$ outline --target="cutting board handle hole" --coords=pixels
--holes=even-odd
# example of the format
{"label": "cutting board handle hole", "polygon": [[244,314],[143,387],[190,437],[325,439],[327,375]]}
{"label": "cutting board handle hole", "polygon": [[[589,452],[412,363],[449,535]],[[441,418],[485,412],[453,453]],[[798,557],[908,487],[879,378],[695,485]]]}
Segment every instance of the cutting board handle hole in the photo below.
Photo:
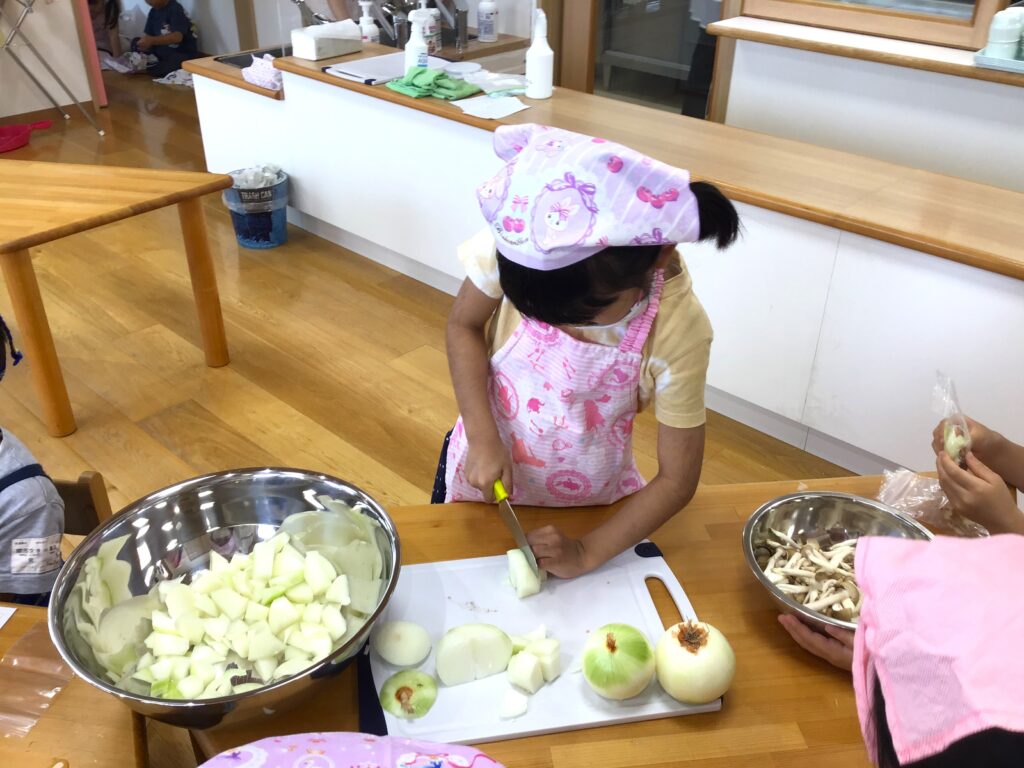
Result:
{"label": "cutting board handle hole", "polygon": [[663,627],[667,628],[682,621],[682,616],[675,602],[671,596],[665,584],[659,577],[650,576],[645,579],[645,583],[662,622]]}

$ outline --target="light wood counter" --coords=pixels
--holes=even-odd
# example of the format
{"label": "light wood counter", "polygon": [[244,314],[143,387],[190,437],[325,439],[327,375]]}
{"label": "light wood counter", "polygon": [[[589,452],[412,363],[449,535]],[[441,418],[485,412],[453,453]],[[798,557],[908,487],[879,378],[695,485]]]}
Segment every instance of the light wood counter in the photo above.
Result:
{"label": "light wood counter", "polygon": [[[185,61],[182,66],[188,72],[241,88],[253,93],[277,100],[284,99],[283,89],[276,91],[251,84],[243,78],[241,68],[229,65],[217,60],[218,56]],[[497,42],[481,42],[477,40],[470,40],[461,56],[456,51],[454,46],[447,46],[441,50],[439,57],[454,61],[470,61],[494,55],[525,49],[529,43],[528,39],[500,33]],[[381,55],[387,53],[394,53],[396,49],[380,45],[365,45],[364,55]],[[311,62],[300,59],[294,61],[307,63],[313,68],[318,69],[340,59],[334,59]]]}
{"label": "light wood counter", "polygon": [[194,75],[200,75],[269,98],[277,100],[283,99],[283,90],[276,91],[251,84],[244,79],[240,68],[217,61],[215,56],[185,61],[181,67]]}
{"label": "light wood counter", "polygon": [[707,29],[710,34],[729,39],[737,39],[881,63],[1011,85],[1024,86],[1024,74],[979,67],[974,63],[972,51],[829,29],[744,16],[740,16],[710,24]]}
{"label": "light wood counter", "polygon": [[[657,766],[786,766],[790,768],[866,768],[868,763],[859,730],[850,676],[803,652],[776,622],[777,611],[744,562],[740,543],[742,527],[748,516],[764,501],[805,488],[839,490],[873,497],[880,485],[878,476],[825,480],[700,487],[689,505],[651,537],[688,594],[698,616],[719,628],[733,645],[737,660],[737,676],[720,712],[617,725],[478,745],[484,752],[507,766],[546,768]],[[476,504],[398,507],[390,511],[402,540],[403,564],[494,555],[512,543],[492,505]],[[269,720],[192,733],[207,757],[267,736],[318,731],[358,730],[356,670],[353,665],[312,693],[308,701]],[[578,535],[612,513],[613,508],[516,510],[526,529],[551,522],[572,535]],[[673,623],[679,619],[666,592],[656,587],[651,591],[663,622]],[[638,744],[645,754],[638,759]]]}
{"label": "light wood counter", "polygon": [[[1024,194],[859,156],[569,90],[557,89],[552,100],[528,101],[532,108],[499,122],[470,117],[450,103],[434,99],[412,99],[380,86],[366,86],[325,74],[321,68],[341,59],[311,62],[285,57],[274,62],[278,69],[491,131],[501,124],[540,123],[615,139],[665,162],[689,169],[695,177],[716,183],[735,200],[853,232],[1015,278],[1024,280]],[[358,57],[377,55],[390,49],[368,46]]]}

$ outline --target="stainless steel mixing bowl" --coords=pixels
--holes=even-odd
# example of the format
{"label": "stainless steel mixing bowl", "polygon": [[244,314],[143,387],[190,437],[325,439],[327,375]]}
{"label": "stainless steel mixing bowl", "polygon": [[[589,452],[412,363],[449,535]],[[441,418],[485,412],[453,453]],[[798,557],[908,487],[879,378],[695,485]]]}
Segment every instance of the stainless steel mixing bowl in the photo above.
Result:
{"label": "stainless steel mixing bowl", "polygon": [[829,617],[806,608],[778,589],[766,576],[756,560],[755,549],[770,537],[770,528],[784,533],[799,541],[828,535],[833,542],[864,536],[887,536],[911,539],[931,539],[932,535],[926,528],[880,502],[849,494],[834,492],[805,492],[783,496],[764,504],[751,515],[744,528],[742,540],[745,559],[752,572],[782,612],[796,615],[807,624],[822,632],[828,626],[854,630],[855,623]]}
{"label": "stainless steel mixing bowl", "polygon": [[[304,698],[310,688],[337,674],[362,646],[397,584],[400,564],[400,543],[394,524],[382,507],[363,491],[342,480],[321,473],[285,468],[250,468],[225,471],[192,479],[156,492],[131,504],[88,536],[62,567],[53,589],[48,617],[50,636],[63,658],[83,680],[117,697],[142,715],[182,727],[201,729],[273,714]],[[118,557],[131,565],[130,591],[135,595],[145,594],[156,582],[207,568],[211,549],[228,558],[237,552],[248,553],[256,542],[272,537],[284,518],[296,512],[322,508],[315,498],[323,494],[343,502],[379,523],[376,542],[383,558],[382,591],[376,609],[359,632],[330,655],[299,674],[248,693],[196,701],[168,700],[130,694],[111,685],[89,652],[84,653],[73,622],[65,621],[65,606],[84,563],[105,542],[127,534],[130,538]]]}

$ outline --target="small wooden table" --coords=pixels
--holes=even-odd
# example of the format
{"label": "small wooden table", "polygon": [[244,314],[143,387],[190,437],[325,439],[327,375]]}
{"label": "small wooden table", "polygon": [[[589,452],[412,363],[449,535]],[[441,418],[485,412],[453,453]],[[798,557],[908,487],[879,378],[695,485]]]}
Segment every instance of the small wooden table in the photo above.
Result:
{"label": "small wooden table", "polygon": [[[131,710],[112,696],[103,693],[74,676],[52,702],[50,707],[26,736],[0,739],[0,766],[15,768],[49,768],[61,759],[68,761],[73,768],[121,768],[141,764],[136,748],[145,749],[144,743],[137,745]],[[46,609],[14,605],[16,612],[0,630],[0,657],[4,654],[15,642],[39,622],[46,623]]]}
{"label": "small wooden table", "polygon": [[[754,509],[771,498],[804,489],[845,491],[873,497],[880,485],[880,478],[867,477],[701,487],[691,504],[652,537],[684,587],[699,616],[722,629],[734,647],[738,662],[736,678],[720,712],[584,730],[480,745],[489,755],[510,767],[565,768],[599,765],[605,768],[688,766],[743,768],[865,768],[869,763],[861,740],[850,676],[801,651],[776,622],[776,611],[745,565],[740,545],[742,525]],[[406,507],[390,510],[400,532],[404,564],[491,555],[512,545],[510,538],[492,507],[481,504]],[[351,665],[334,681],[326,683],[296,709],[235,726],[192,733],[194,746],[207,757],[267,736],[318,731],[358,730],[355,669]],[[549,521],[576,535],[611,514],[606,507],[576,510],[516,510],[527,529]],[[668,595],[654,589],[655,602],[666,623],[678,620]]]}
{"label": "small wooden table", "polygon": [[216,281],[200,197],[231,186],[231,177],[219,174],[8,160],[0,160],[0,262],[25,346],[47,430],[56,437],[74,433],[76,425],[28,249],[53,240],[174,204],[178,206],[206,361],[211,368],[228,364],[229,358]]}

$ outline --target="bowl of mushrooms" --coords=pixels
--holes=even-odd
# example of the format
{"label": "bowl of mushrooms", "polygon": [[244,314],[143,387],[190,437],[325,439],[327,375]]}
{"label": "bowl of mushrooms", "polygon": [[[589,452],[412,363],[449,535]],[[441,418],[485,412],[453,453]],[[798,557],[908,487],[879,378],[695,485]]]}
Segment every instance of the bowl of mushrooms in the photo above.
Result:
{"label": "bowl of mushrooms", "polygon": [[857,542],[861,536],[887,536],[911,539],[932,539],[932,534],[920,524],[878,501],[838,492],[804,492],[780,497],[763,505],[752,514],[743,531],[744,558],[754,575],[783,612],[796,615],[812,627],[822,631],[827,626],[855,629],[863,598],[856,584],[854,565]]}

